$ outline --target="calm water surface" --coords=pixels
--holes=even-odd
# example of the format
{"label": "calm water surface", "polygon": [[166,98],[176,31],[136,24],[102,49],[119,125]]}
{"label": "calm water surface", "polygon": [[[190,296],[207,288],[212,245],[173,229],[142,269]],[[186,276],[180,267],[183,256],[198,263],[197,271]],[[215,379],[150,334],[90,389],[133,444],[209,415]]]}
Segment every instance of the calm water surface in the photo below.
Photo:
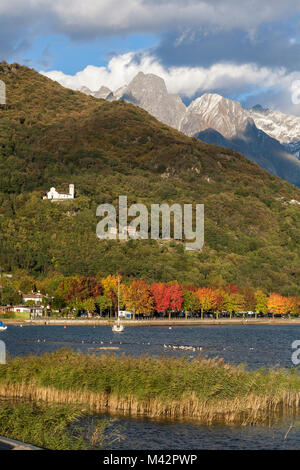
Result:
{"label": "calm water surface", "polygon": [[[275,366],[294,367],[291,361],[291,345],[294,340],[300,340],[300,325],[234,325],[179,327],[127,327],[122,334],[114,334],[109,326],[48,326],[9,326],[7,330],[0,333],[0,339],[5,341],[8,353],[12,356],[43,353],[66,347],[88,353],[99,346],[118,347],[114,354],[127,354],[136,356],[146,354],[169,357],[183,355],[190,357],[200,354],[206,357],[223,357],[228,363],[246,363],[249,368],[254,368]],[[290,421],[281,422],[271,427],[258,426],[234,427],[214,426],[210,427],[187,423],[172,423],[147,420],[123,419],[116,419],[114,426],[121,426],[125,440],[112,444],[111,449],[300,449],[300,433],[297,424]],[[202,351],[184,351],[171,348],[180,345],[185,346],[202,347]],[[291,424],[287,437],[285,436]]]}

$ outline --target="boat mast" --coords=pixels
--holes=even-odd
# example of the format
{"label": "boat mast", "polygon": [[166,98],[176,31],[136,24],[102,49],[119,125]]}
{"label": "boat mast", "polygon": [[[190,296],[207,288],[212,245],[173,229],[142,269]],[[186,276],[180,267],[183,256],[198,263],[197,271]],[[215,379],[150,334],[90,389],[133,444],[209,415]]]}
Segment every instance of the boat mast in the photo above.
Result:
{"label": "boat mast", "polygon": [[119,314],[119,274],[118,277],[118,325],[120,323]]}

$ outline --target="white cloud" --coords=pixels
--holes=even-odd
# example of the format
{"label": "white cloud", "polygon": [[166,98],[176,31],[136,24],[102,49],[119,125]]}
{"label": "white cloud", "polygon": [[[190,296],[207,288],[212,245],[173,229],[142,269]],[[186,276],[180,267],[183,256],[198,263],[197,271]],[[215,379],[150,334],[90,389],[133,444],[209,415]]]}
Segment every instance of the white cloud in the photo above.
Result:
{"label": "white cloud", "polygon": [[182,96],[189,97],[205,92],[221,90],[225,94],[242,93],[250,88],[257,91],[257,95],[267,89],[277,89],[277,96],[275,104],[280,102],[280,109],[297,113],[292,101],[292,87],[294,82],[300,79],[300,72],[287,73],[285,69],[272,69],[265,67],[259,67],[254,64],[245,64],[217,63],[207,68],[201,67],[165,67],[153,56],[144,53],[137,61],[135,53],[131,52],[112,58],[106,67],[98,67],[90,65],[83,70],[78,72],[74,75],[67,75],[60,71],[41,72],[41,73],[67,87],[78,90],[81,86],[86,86],[93,91],[98,90],[103,84],[113,90],[129,83],[139,71],[156,74],[164,79],[170,93],[177,93]]}
{"label": "white cloud", "polygon": [[45,24],[53,32],[60,32],[75,37],[87,36],[85,37],[138,32],[159,32],[179,27],[183,28],[212,27],[218,26],[225,29],[236,27],[250,30],[262,23],[294,17],[300,12],[299,0],[255,0],[244,2],[240,0],[139,0],[73,0],[70,4],[70,0],[9,0],[11,1],[0,0],[0,15],[6,22],[13,21],[17,18],[22,18],[33,30],[37,24]]}

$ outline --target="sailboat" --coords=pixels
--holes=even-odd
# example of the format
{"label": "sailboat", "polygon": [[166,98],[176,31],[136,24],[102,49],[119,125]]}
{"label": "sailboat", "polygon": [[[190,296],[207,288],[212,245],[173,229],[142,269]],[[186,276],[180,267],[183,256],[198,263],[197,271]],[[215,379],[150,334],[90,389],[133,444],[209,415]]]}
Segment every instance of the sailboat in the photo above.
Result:
{"label": "sailboat", "polygon": [[119,299],[119,288],[120,290],[119,281],[119,275],[118,278],[118,313],[117,322],[113,325],[112,330],[113,332],[117,332],[119,333],[124,331],[124,326],[121,324],[120,319]]}

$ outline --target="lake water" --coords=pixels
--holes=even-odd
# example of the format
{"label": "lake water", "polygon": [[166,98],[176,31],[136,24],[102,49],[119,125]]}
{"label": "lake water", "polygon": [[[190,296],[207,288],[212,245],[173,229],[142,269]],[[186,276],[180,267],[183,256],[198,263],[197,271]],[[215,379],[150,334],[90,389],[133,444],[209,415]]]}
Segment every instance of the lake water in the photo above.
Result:
{"label": "lake water", "polygon": [[[0,339],[5,341],[8,353],[12,356],[41,353],[67,347],[88,353],[99,347],[117,347],[115,354],[143,355],[150,354],[167,356],[184,355],[190,357],[200,354],[206,357],[223,357],[227,363],[246,363],[248,368],[270,367],[275,366],[294,367],[291,361],[292,342],[300,339],[300,325],[235,325],[176,327],[126,327],[124,332],[120,334],[113,333],[109,326],[48,326],[26,326],[9,326],[7,330],[0,333]],[[214,426],[210,427],[187,423],[174,423],[120,418],[113,425],[122,426],[125,439],[112,445],[111,449],[300,449],[300,428],[296,425],[291,427],[285,440],[284,437],[291,424],[289,420],[270,427],[258,426],[234,427]],[[196,351],[173,349],[173,346],[193,346]]]}
{"label": "lake water", "polygon": [[[249,368],[257,368],[265,366],[277,366],[292,367],[291,356],[293,351],[291,347],[294,340],[300,339],[300,325],[235,325],[175,327],[126,327],[123,333],[113,333],[110,326],[71,326],[55,325],[35,326],[30,325],[26,326],[9,326],[7,330],[0,333],[0,337],[6,344],[7,351],[11,356],[22,355],[31,353],[38,354],[55,350],[64,347],[76,349],[87,353],[98,347],[113,347],[120,348],[112,352],[118,354],[123,353],[136,356],[145,354],[170,356],[177,355],[194,356],[200,354],[206,357],[223,357],[226,362],[233,363],[246,363]],[[195,347],[196,351],[188,350],[173,349],[173,346],[184,346]],[[197,348],[202,348],[201,352]]]}

